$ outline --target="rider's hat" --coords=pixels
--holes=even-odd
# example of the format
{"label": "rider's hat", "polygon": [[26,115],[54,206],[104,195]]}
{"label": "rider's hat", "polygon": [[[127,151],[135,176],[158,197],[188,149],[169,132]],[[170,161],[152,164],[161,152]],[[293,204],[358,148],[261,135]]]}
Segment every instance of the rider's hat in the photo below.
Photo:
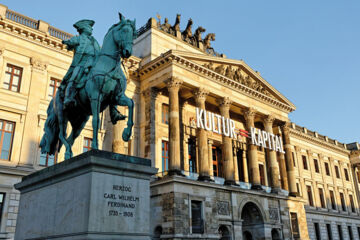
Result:
{"label": "rider's hat", "polygon": [[78,31],[83,29],[87,27],[92,27],[94,25],[95,21],[91,20],[83,19],[85,20],[81,20],[77,22],[73,25]]}

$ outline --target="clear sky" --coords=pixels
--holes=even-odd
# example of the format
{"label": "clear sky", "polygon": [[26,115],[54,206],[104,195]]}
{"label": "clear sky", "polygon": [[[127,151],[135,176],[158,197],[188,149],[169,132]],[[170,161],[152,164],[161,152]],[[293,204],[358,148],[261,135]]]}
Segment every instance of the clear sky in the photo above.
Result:
{"label": "clear sky", "polygon": [[81,19],[86,18],[95,20],[94,35],[100,43],[108,28],[118,20],[118,10],[127,18],[136,19],[138,28],[145,24],[150,17],[156,17],[157,12],[163,19],[168,16],[170,24],[174,23],[176,14],[181,13],[181,29],[185,29],[188,18],[193,18],[193,31],[199,25],[216,34],[216,41],[212,44],[217,51],[226,54],[228,58],[242,59],[255,70],[259,71],[264,78],[286,97],[295,104],[297,110],[289,115],[292,122],[345,143],[360,141],[360,111],[359,102],[360,80],[360,0],[337,1],[333,0],[303,0],[299,1],[279,0],[250,0],[216,1],[202,0],[162,1],[158,0],[142,1],[101,0],[103,1],[67,0],[58,1],[42,0],[23,1],[17,0],[2,0],[1,3],[22,14],[36,19],[40,19],[64,31],[75,34],[72,24]]}

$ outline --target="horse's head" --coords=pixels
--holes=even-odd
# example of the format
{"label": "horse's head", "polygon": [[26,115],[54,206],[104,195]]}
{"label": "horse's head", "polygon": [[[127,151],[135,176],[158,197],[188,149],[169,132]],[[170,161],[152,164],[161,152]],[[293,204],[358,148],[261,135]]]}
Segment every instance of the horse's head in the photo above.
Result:
{"label": "horse's head", "polygon": [[113,29],[114,39],[114,40],[117,44],[119,53],[122,59],[123,58],[127,58],[131,56],[132,55],[132,51],[133,41],[137,36],[135,22],[136,24],[136,20],[130,21],[132,20],[126,19],[119,12],[120,21],[118,25]]}

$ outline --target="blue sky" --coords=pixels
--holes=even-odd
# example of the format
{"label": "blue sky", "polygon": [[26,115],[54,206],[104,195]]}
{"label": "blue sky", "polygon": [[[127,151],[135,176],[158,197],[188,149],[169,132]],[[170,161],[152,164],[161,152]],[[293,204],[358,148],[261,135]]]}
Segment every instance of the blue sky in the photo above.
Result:
{"label": "blue sky", "polygon": [[259,71],[264,78],[291,101],[295,104],[297,110],[289,115],[293,122],[345,143],[360,141],[360,109],[359,104],[360,76],[360,1],[308,0],[297,1],[281,0],[263,0],[205,1],[201,0],[163,1],[158,0],[144,1],[128,1],[114,0],[104,1],[64,0],[60,1],[38,0],[29,1],[11,0],[3,0],[0,2],[13,10],[33,18],[42,20],[62,30],[75,34],[72,24],[78,20],[86,18],[95,20],[94,35],[100,42],[109,27],[118,20],[118,10],[128,18],[136,18],[138,28],[146,23],[149,18],[160,14],[163,18],[168,17],[171,24],[173,24],[177,13],[181,13],[181,28],[184,29],[189,18],[194,19],[193,31],[199,25],[216,34],[216,41],[212,44],[218,52],[225,53],[228,58],[242,59],[255,70]]}

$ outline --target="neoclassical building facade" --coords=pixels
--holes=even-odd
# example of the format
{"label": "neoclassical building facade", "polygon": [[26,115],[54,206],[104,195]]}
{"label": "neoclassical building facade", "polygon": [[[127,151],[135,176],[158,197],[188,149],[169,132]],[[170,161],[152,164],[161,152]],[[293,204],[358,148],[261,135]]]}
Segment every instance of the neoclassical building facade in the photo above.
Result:
{"label": "neoclassical building facade", "polygon": [[[155,239],[360,239],[359,177],[360,149],[358,143],[344,144],[291,122],[287,114],[295,110],[294,105],[242,60],[229,59],[223,54],[218,53],[210,46],[215,34],[205,34],[201,27],[192,32],[190,19],[185,30],[180,29],[181,16],[177,15],[174,25],[151,18],[139,31],[133,47],[133,56],[124,61],[128,80],[127,96],[133,98],[135,105],[135,122],[133,136],[129,142],[122,142],[121,134],[125,121],[112,126],[108,112],[101,114],[101,129],[99,135],[101,149],[150,159],[158,171],[151,184],[151,235]],[[15,231],[20,194],[12,187],[26,175],[63,160],[63,150],[55,156],[41,155],[38,147],[46,117],[46,108],[71,62],[73,53],[66,50],[61,41],[72,36],[40,20],[35,20],[10,10],[0,4],[0,239],[12,239]],[[90,121],[74,145],[74,155],[91,149],[91,123]],[[126,114],[126,108],[118,108],[121,112]]]}

